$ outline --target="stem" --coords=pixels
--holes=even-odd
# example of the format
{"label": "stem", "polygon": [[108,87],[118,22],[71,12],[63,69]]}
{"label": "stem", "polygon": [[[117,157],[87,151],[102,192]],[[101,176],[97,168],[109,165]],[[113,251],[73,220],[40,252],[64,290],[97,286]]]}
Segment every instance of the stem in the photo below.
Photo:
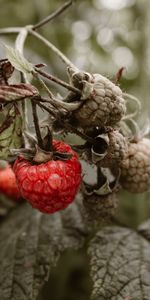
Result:
{"label": "stem", "polygon": [[131,119],[126,120],[129,121],[133,127],[134,133],[133,131],[134,137],[134,138],[138,140],[140,137],[140,129],[137,123],[131,118]]}
{"label": "stem", "polygon": [[[26,29],[28,32],[29,33],[34,36],[40,40],[49,48],[64,62],[67,66],[77,69],[75,65],[63,54],[60,50],[45,38],[41,35],[39,33],[35,32],[35,30],[37,27],[38,24],[38,28],[40,23],[40,27],[42,22],[43,25],[43,21],[45,24],[45,20],[44,20],[34,26],[30,25],[26,26]],[[9,28],[4,28],[0,30],[0,35],[3,34],[8,34],[17,33],[21,32],[25,28],[21,27],[7,27]],[[69,5],[73,4],[71,2],[73,1],[71,1],[67,3]],[[50,16],[46,18],[48,19]],[[46,21],[47,23],[47,20]]]}
{"label": "stem", "polygon": [[57,118],[58,117],[56,112],[54,111],[53,111],[43,104],[39,102],[37,102],[37,105],[42,109],[46,111],[50,114],[54,116],[53,117]]}
{"label": "stem", "polygon": [[46,78],[58,84],[71,91],[77,94],[81,95],[81,91],[78,89],[59,79],[56,77],[45,72],[40,70],[37,68],[35,68],[36,72],[38,73],[45,78]]}
{"label": "stem", "polygon": [[98,165],[97,167],[97,185],[98,187],[102,186],[105,182],[105,179],[103,173],[102,174],[101,169]]}
{"label": "stem", "polygon": [[141,110],[141,103],[138,98],[137,98],[134,96],[127,93],[123,93],[123,95],[126,99],[127,97],[126,102],[126,103],[130,101],[131,100],[135,102],[137,106],[136,110],[134,112],[123,117],[123,121],[124,120],[131,118],[134,118]]}
{"label": "stem", "polygon": [[50,21],[57,17],[58,16],[63,12],[70,6],[72,5],[73,1],[69,1],[65,3],[59,8],[51,14],[41,21],[33,26],[32,30],[35,30],[41,27],[46,24]]}
{"label": "stem", "polygon": [[131,119],[137,116],[138,112],[137,109],[135,112],[124,116],[122,119],[124,121],[130,119]]}
{"label": "stem", "polygon": [[[40,40],[50,49],[64,62],[67,66],[77,69],[77,68],[62,52],[54,45],[41,35],[31,28],[35,28],[32,26],[28,26],[26,27],[29,33],[34,36]],[[23,28],[24,27],[10,27],[6,28],[0,29],[0,35],[11,34],[15,33],[19,33]]]}
{"label": "stem", "polygon": [[22,27],[7,27],[9,28],[4,28],[0,29],[0,35],[7,34],[19,33],[22,29]]}
{"label": "stem", "polygon": [[121,67],[118,71],[115,77],[115,84],[117,84],[120,80],[124,71],[126,68],[125,67]]}
{"label": "stem", "polygon": [[50,98],[53,99],[53,94],[52,93],[47,86],[44,81],[40,78],[36,72],[34,72],[32,73],[34,77],[38,80],[42,88],[44,88]]}
{"label": "stem", "polygon": [[63,107],[59,106],[59,103],[54,101],[56,100],[51,98],[49,99],[42,97],[40,97],[39,102],[37,103],[41,102],[49,104],[52,108],[58,111],[59,109],[59,112],[61,108],[62,110],[62,108]]}
{"label": "stem", "polygon": [[[15,42],[15,46],[16,50],[18,50],[23,56],[24,48],[24,44],[28,34],[28,32],[26,28],[22,28],[19,33],[17,37]],[[27,105],[26,101],[23,101],[21,107],[22,105],[22,112],[23,126],[23,130],[28,130],[28,116]],[[21,72],[20,75],[21,73],[21,82],[26,83],[28,83],[27,77],[26,74],[25,74]]]}
{"label": "stem", "polygon": [[81,132],[73,126],[70,124],[65,122],[59,118],[58,114],[50,109],[46,106],[43,104],[38,102],[37,104],[40,105],[38,106],[45,110],[50,114],[52,114],[59,122],[61,126],[62,124],[62,128],[68,129],[68,131],[70,131],[76,134],[85,140],[91,143],[95,142],[94,141],[94,139]]}
{"label": "stem", "polygon": [[84,133],[83,133],[73,126],[71,124],[62,122],[62,124],[64,127],[65,128],[81,137],[82,138],[90,143],[93,143],[94,141],[94,139],[88,136]]}
{"label": "stem", "polygon": [[36,134],[37,138],[39,147],[42,148],[43,148],[43,141],[41,136],[40,127],[39,125],[37,112],[36,105],[37,105],[33,100],[31,101],[32,107],[33,118]]}
{"label": "stem", "polygon": [[54,98],[53,99],[51,98],[48,99],[43,97],[39,99],[42,101],[40,102],[46,102],[50,104],[55,108],[58,110],[58,109],[61,110],[59,109],[67,110],[69,110],[62,105],[64,104],[66,104],[61,101]]}
{"label": "stem", "polygon": [[53,142],[52,144],[53,138],[52,132],[49,127],[48,125],[47,128],[48,132],[44,140],[44,150],[53,152]]}
{"label": "stem", "polygon": [[32,27],[28,28],[28,32],[32,35],[39,39],[40,40],[49,48],[63,61],[66,65],[70,67],[78,69],[76,67],[64,54],[55,46],[45,38],[43,36],[31,29],[31,28]]}
{"label": "stem", "polygon": [[28,34],[28,32],[26,28],[22,28],[19,33],[16,39],[15,44],[15,48],[23,55],[24,48],[24,44]]}

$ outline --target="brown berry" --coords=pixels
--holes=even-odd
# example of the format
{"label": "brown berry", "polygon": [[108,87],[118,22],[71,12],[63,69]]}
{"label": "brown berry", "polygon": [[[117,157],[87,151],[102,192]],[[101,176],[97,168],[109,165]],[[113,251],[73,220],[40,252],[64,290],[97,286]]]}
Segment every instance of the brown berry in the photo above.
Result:
{"label": "brown berry", "polygon": [[85,144],[85,149],[83,149],[82,154],[82,158],[86,160],[90,163],[93,163],[100,167],[106,168],[110,168],[115,166],[119,167],[119,166],[126,157],[128,152],[128,142],[126,138],[117,130],[111,128],[105,132],[99,134],[93,138],[93,143],[92,145],[88,144]]}
{"label": "brown berry", "polygon": [[102,134],[96,137],[95,141],[96,141],[95,145],[93,145],[91,151],[92,155],[92,159],[99,167],[110,168],[114,166],[114,165],[118,167],[120,165],[127,155],[128,151],[128,143],[125,137],[117,130],[111,130],[110,132]]}
{"label": "brown berry", "polygon": [[115,194],[114,192],[107,195],[103,195],[101,196],[94,193],[91,195],[84,195],[83,199],[83,203],[85,212],[85,217],[88,221],[92,221],[92,222],[96,221],[101,222],[108,222],[112,219],[111,218],[116,212],[118,201],[117,202],[116,192]]}
{"label": "brown berry", "polygon": [[94,74],[90,77],[89,75],[89,81],[84,80],[83,83],[82,95],[80,101],[82,101],[82,105],[73,113],[78,122],[80,126],[84,128],[88,126],[97,126],[101,127],[105,125],[112,126],[118,123],[125,114],[126,110],[126,106],[121,89],[105,77],[99,74]]}
{"label": "brown berry", "polygon": [[141,193],[146,191],[149,190],[150,186],[150,141],[148,138],[144,138],[137,142],[130,143],[128,150],[128,154],[126,160],[123,161],[121,168],[121,174],[120,181],[123,188],[131,192],[136,193]]}

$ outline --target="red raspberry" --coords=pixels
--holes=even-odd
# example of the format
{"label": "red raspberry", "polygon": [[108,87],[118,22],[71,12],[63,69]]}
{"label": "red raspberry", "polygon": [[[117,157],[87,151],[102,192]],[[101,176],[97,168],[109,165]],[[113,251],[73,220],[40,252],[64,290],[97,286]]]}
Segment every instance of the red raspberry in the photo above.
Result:
{"label": "red raspberry", "polygon": [[10,165],[5,161],[0,161],[0,193],[2,193],[11,198],[17,201],[18,200],[20,199],[20,195],[18,187],[16,182],[16,178],[14,173]]}
{"label": "red raspberry", "polygon": [[15,172],[19,188],[22,195],[33,207],[39,210],[44,213],[53,213],[60,210],[64,209],[73,201],[76,194],[81,181],[81,166],[76,153],[72,150],[70,146],[61,141],[53,140],[53,146],[54,150],[63,153],[65,152],[73,155],[69,160],[51,160],[47,162],[36,165],[20,157],[16,161],[14,167],[14,172]]}

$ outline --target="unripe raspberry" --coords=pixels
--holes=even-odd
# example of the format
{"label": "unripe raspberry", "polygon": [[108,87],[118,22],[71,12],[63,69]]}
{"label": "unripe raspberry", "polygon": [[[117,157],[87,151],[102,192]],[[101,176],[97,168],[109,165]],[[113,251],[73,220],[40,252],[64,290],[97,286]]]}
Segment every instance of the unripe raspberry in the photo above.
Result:
{"label": "unripe raspberry", "polygon": [[109,140],[108,149],[107,153],[103,160],[99,162],[99,165],[102,167],[111,167],[115,165],[119,166],[120,165],[127,155],[128,151],[128,144],[126,139],[119,131],[115,130],[110,132],[109,131],[108,136]]}
{"label": "unripe raspberry", "polygon": [[97,126],[101,127],[107,125],[112,126],[119,122],[124,115],[126,111],[126,107],[125,102],[121,89],[105,77],[99,74],[92,74],[92,80],[90,76],[88,81],[83,80],[83,86],[81,100],[83,103],[74,113],[75,118],[78,120],[80,126],[84,128],[88,126]]}
{"label": "unripe raspberry", "polygon": [[99,222],[106,222],[110,221],[112,216],[116,213],[116,211],[118,204],[116,193],[115,194],[114,192],[107,195],[100,196],[100,195],[93,194],[88,196],[89,195],[84,195],[83,202],[85,213],[85,218],[88,220],[86,221]]}
{"label": "unripe raspberry", "polygon": [[[115,165],[115,166],[119,166],[120,164],[125,158],[128,152],[128,144],[126,138],[117,130],[111,130],[110,132],[99,135],[95,140],[97,145],[93,145],[92,150],[91,148],[92,155],[92,159],[99,167],[110,168]],[[101,148],[105,150],[102,152]]]}
{"label": "unripe raspberry", "polygon": [[120,181],[122,185],[123,188],[131,192],[136,193],[141,193],[146,191],[150,189],[150,140],[146,138],[144,138],[140,140],[141,141],[131,143],[129,146],[128,153],[126,160],[122,163],[121,170],[121,174]]}

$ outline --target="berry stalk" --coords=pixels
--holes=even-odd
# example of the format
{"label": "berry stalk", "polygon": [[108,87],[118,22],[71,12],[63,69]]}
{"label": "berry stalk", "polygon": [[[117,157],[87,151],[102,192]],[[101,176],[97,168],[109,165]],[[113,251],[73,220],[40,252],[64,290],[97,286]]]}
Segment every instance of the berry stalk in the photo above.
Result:
{"label": "berry stalk", "polygon": [[42,148],[43,148],[43,141],[41,135],[39,123],[38,118],[37,111],[37,107],[36,107],[37,105],[34,101],[33,99],[31,102],[32,108],[33,118],[35,129],[38,142],[39,147]]}
{"label": "berry stalk", "polygon": [[73,1],[72,0],[70,1],[64,3],[64,4],[51,14],[41,21],[33,26],[32,30],[36,30],[46,24],[51,21],[62,13],[68,8],[72,5]]}

